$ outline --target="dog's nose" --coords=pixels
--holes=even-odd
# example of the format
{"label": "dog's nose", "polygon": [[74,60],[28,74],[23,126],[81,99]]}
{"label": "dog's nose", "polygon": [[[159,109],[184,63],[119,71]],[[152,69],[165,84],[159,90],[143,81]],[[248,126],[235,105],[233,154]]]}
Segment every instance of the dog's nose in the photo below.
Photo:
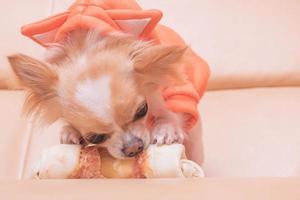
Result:
{"label": "dog's nose", "polygon": [[129,157],[133,157],[137,155],[138,154],[143,151],[144,147],[144,143],[143,142],[140,138],[135,137],[133,138],[126,144],[122,150],[125,156]]}

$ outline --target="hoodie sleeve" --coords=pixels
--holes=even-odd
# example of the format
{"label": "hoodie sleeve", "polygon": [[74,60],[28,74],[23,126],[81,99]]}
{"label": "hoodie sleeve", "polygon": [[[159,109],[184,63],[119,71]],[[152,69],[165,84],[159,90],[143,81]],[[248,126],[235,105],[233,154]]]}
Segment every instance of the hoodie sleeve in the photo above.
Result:
{"label": "hoodie sleeve", "polygon": [[197,121],[199,117],[198,108],[197,108],[199,101],[203,95],[206,89],[209,76],[210,72],[209,73],[209,68],[206,62],[199,57],[196,53],[194,53],[192,49],[188,49],[183,59],[184,67],[185,72],[187,76],[187,83],[183,85],[171,87],[166,88],[163,92],[163,96],[165,100],[167,106],[171,111],[184,114],[185,120],[185,124],[184,128],[188,131],[193,128]]}

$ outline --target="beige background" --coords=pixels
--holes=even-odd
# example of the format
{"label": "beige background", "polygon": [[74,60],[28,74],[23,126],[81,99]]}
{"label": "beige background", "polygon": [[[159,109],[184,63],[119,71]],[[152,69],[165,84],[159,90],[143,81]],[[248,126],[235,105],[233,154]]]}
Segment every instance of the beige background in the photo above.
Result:
{"label": "beige background", "polygon": [[[300,0],[268,0],[262,1],[230,0],[226,1],[216,0],[193,0],[178,1],[141,0],[140,3],[146,8],[158,8],[164,11],[165,15],[162,22],[171,26],[184,36],[187,42],[210,64],[212,72],[209,89],[219,89],[219,91],[208,91],[199,106],[203,121],[203,133],[205,160],[204,167],[208,177],[226,177],[230,176],[247,177],[278,176],[283,177],[300,175],[300,125],[300,95],[299,83],[300,75],[300,36]],[[31,130],[29,124],[20,117],[23,93],[12,91],[0,91],[0,123],[2,127],[2,133],[0,137],[0,158],[6,161],[0,164],[0,179],[13,179],[20,178],[25,168],[26,163],[30,161],[31,146],[38,149],[43,147],[44,143],[55,141],[55,136],[50,134],[57,133],[57,127],[51,127],[47,133]],[[27,54],[39,56],[43,54],[43,49],[28,39],[20,35],[19,27],[23,24],[37,20],[64,9],[71,1],[61,0],[12,0],[1,5],[0,10],[1,15],[0,22],[1,27],[0,68],[0,86],[16,87],[16,83],[13,78],[6,60],[6,55],[19,51]],[[245,87],[252,87],[252,89],[241,89]],[[266,88],[264,86],[281,86]]]}

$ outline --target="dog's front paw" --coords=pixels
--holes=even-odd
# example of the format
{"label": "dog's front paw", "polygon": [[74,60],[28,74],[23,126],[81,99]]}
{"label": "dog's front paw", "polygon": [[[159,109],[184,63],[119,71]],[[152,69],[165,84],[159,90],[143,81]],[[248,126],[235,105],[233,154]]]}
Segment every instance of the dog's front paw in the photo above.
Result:
{"label": "dog's front paw", "polygon": [[80,134],[76,129],[71,126],[67,125],[62,128],[60,136],[60,143],[63,144],[83,144],[84,142],[84,141]]}
{"label": "dog's front paw", "polygon": [[174,123],[158,123],[160,124],[156,124],[153,129],[151,135],[151,143],[154,144],[162,145],[163,144],[183,143],[184,137],[184,132],[182,128],[173,124]]}

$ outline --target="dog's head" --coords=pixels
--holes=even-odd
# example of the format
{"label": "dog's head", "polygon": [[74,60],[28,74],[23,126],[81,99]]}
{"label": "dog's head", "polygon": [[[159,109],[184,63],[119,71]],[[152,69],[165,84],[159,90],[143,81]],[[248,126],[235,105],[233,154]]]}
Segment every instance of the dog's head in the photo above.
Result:
{"label": "dog's head", "polygon": [[69,123],[79,131],[88,143],[106,147],[113,156],[120,158],[134,156],[149,144],[149,133],[146,127],[147,111],[156,108],[151,97],[165,85],[182,81],[182,71],[173,64],[179,62],[185,51],[185,47],[156,45],[136,39],[130,36],[120,34],[107,36],[102,38],[95,33],[74,32],[64,44],[49,48],[47,61],[42,61],[20,54],[8,57],[14,71],[22,83],[28,90],[28,96],[25,106],[25,112],[49,124],[61,118]]}

